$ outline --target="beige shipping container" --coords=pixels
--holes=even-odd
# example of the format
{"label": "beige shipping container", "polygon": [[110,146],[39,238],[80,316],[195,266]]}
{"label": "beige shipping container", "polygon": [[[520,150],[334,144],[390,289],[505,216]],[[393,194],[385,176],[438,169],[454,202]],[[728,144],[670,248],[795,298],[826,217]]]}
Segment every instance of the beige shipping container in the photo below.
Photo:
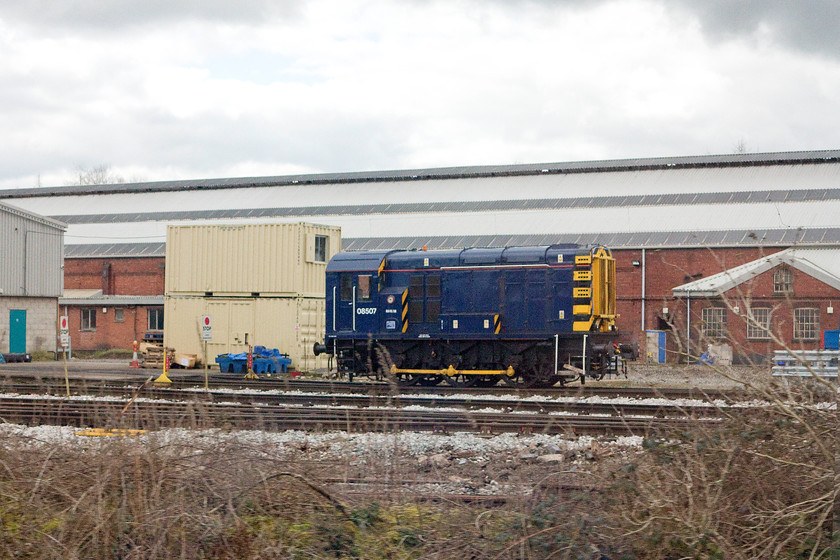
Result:
{"label": "beige shipping container", "polygon": [[[260,345],[289,354],[294,370],[309,371],[327,366],[327,356],[315,357],[312,351],[314,343],[324,340],[325,302],[323,298],[285,298],[263,297],[219,298],[176,296],[166,296],[165,301],[165,344],[180,353],[196,354],[202,363],[215,364],[215,357],[220,354],[246,352],[249,345]],[[207,353],[205,358],[201,319],[205,315],[210,315],[212,340],[207,343]]]}
{"label": "beige shipping container", "polygon": [[341,248],[340,228],[304,223],[274,224],[171,226],[167,227],[165,290],[167,295],[226,296],[249,296],[324,297],[326,263]]}

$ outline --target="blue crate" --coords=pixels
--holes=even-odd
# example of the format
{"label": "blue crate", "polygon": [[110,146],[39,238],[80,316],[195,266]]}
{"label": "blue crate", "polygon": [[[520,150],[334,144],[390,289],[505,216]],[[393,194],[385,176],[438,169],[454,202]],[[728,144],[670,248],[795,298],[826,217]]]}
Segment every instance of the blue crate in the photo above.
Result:
{"label": "blue crate", "polygon": [[220,373],[245,373],[247,369],[247,359],[231,359],[228,354],[220,354],[215,359],[216,363],[219,363]]}
{"label": "blue crate", "polygon": [[288,366],[291,364],[291,359],[284,357],[270,357],[268,358],[254,358],[253,365],[254,373],[287,373]]}
{"label": "blue crate", "polygon": [[[253,357],[253,371],[258,374],[275,373],[287,373],[288,367],[291,363],[291,359],[282,355],[277,357]],[[220,354],[215,358],[215,362],[219,364],[220,373],[247,373],[247,358],[231,358],[229,354]]]}

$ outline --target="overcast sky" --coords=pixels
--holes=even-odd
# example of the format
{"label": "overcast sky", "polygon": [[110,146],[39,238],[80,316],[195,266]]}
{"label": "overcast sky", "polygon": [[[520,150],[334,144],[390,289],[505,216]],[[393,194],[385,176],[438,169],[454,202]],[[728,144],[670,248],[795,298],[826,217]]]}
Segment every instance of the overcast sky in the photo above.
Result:
{"label": "overcast sky", "polygon": [[840,2],[829,0],[580,0],[576,1],[460,0],[285,0],[0,0],[0,188],[65,185],[77,178],[79,169],[105,165],[127,181],[228,177],[647,157],[840,148]]}

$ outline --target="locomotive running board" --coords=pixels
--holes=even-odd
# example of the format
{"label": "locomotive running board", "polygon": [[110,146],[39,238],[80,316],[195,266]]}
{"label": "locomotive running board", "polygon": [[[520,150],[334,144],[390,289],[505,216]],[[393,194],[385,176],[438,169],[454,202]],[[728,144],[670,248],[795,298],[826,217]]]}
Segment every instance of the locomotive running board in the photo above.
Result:
{"label": "locomotive running board", "polygon": [[511,378],[515,375],[515,371],[511,365],[505,370],[457,370],[451,365],[446,369],[439,370],[431,369],[402,369],[392,365],[391,370],[392,374],[404,373],[409,374],[427,374],[452,376],[459,375],[506,375]]}

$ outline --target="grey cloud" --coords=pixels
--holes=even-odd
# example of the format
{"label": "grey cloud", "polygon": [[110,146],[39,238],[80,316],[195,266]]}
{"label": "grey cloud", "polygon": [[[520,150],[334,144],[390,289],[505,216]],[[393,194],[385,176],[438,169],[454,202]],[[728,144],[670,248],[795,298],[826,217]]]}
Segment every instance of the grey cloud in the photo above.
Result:
{"label": "grey cloud", "polygon": [[[684,14],[692,14],[701,22],[704,34],[713,41],[725,41],[751,34],[766,24],[771,30],[774,40],[785,46],[802,52],[813,53],[833,58],[840,56],[840,1],[831,0],[658,0],[661,5],[672,10],[676,8]],[[592,6],[614,3],[616,0],[521,0],[515,9],[527,9],[527,5],[533,3],[548,6],[561,6],[581,10]]]}
{"label": "grey cloud", "polygon": [[807,2],[792,0],[742,0],[735,2],[728,0],[677,0],[685,10],[695,13],[700,19],[705,34],[714,40],[726,40],[754,32],[763,24],[770,28],[775,40],[786,46],[805,52],[814,53],[834,58],[840,56],[840,4],[835,0],[811,0]]}
{"label": "grey cloud", "polygon": [[84,30],[106,33],[122,29],[153,24],[165,24],[182,21],[207,21],[221,23],[258,23],[277,18],[289,19],[298,17],[301,0],[239,0],[232,2],[225,0],[138,0],[116,1],[88,0],[60,1],[46,0],[0,0],[0,21],[69,32]]}

